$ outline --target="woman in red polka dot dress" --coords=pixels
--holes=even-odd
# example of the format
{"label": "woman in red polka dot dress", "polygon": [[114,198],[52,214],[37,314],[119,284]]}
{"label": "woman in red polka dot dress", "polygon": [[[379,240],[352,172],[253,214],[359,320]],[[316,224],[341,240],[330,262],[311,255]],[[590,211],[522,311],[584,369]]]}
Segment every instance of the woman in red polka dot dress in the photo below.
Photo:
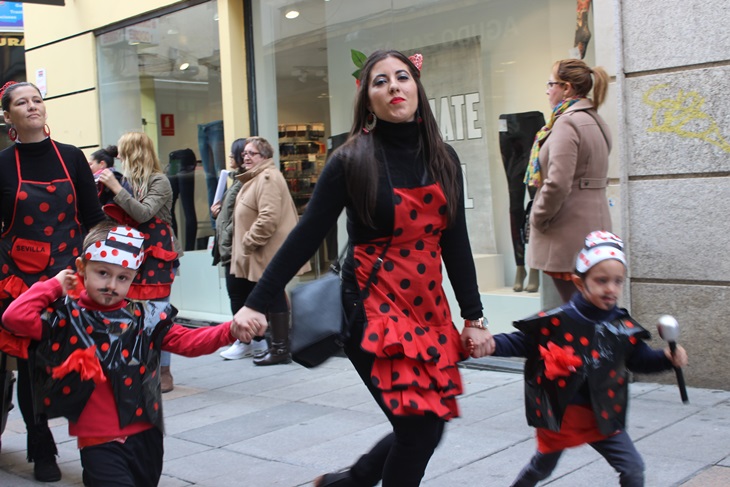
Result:
{"label": "woman in red polka dot dress", "polygon": [[670,349],[652,349],[643,341],[650,338],[649,332],[632,319],[627,312],[616,304],[621,293],[626,274],[626,262],[621,239],[609,232],[595,231],[586,237],[584,246],[577,258],[573,282],[578,290],[566,305],[514,323],[519,332],[495,335],[495,356],[525,356],[525,410],[528,424],[537,428],[537,452],[519,474],[511,487],[531,487],[550,476],[565,449],[587,443],[604,457],[619,474],[621,487],[640,487],[644,485],[644,462],[625,429],[628,400],[628,371],[647,373],[669,370],[674,366],[681,367],[687,364],[687,352],[679,345],[673,354]]}
{"label": "woman in red polka dot dress", "polygon": [[[83,153],[77,147],[53,141],[46,123],[46,108],[39,90],[32,83],[7,83],[2,89],[1,100],[5,121],[10,125],[9,136],[15,143],[0,153],[0,216],[2,220],[2,233],[0,237],[0,313],[15,299],[36,282],[48,279],[63,269],[71,267],[80,251],[85,230],[105,219],[96,192],[93,176]],[[21,357],[18,363],[18,401],[28,433],[28,460],[33,461],[35,479],[41,481],[58,481],[62,476],[55,460],[57,449],[46,419],[42,414],[34,418],[27,362],[23,359],[27,352],[23,350],[9,351],[11,340],[0,331],[0,349]]]}
{"label": "woman in red polka dot dress", "polygon": [[[440,441],[447,421],[459,415],[456,398],[463,390],[457,363],[469,355],[480,356],[490,351],[491,337],[484,324],[475,270],[465,222],[462,177],[457,154],[443,142],[413,61],[396,51],[377,51],[368,58],[361,72],[353,127],[347,142],[335,152],[323,170],[304,215],[265,272],[235,320],[264,324],[266,307],[316,249],[345,208],[350,245],[342,268],[344,309],[358,309],[345,350],[361,378],[393,426],[394,430],[349,468],[341,472],[327,474],[315,480],[315,486],[373,486],[381,481],[384,487],[419,486],[429,460]],[[442,260],[447,267],[466,325],[461,336],[455,327],[442,287]],[[384,260],[371,286],[365,291],[366,283],[377,260]]]}
{"label": "woman in red polka dot dress", "polygon": [[[158,300],[130,301],[125,297],[143,260],[145,235],[134,229],[107,222],[92,228],[85,241],[83,253],[76,261],[78,277],[69,270],[63,270],[54,278],[37,283],[10,305],[3,317],[3,325],[16,335],[39,341],[32,357],[36,408],[51,417],[67,417],[70,436],[76,436],[83,468],[83,484],[88,487],[122,486],[131,487],[154,487],[158,485],[163,463],[163,415],[158,364],[162,349],[191,357],[211,353],[239,338],[250,341],[252,335],[231,322],[209,327],[191,329],[172,323],[176,312],[170,304]],[[78,291],[78,279],[83,279],[83,289]]]}

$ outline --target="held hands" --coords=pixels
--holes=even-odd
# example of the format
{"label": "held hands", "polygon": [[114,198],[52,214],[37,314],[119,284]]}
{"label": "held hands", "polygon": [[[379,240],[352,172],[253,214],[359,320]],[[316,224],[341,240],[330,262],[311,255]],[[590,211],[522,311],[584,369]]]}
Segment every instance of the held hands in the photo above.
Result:
{"label": "held hands", "polygon": [[681,346],[677,345],[673,355],[669,347],[665,348],[664,351],[665,356],[671,361],[674,367],[684,367],[688,365],[688,356],[685,349]]}
{"label": "held hands", "polygon": [[103,184],[109,188],[115,195],[119,193],[123,188],[111,170],[107,168],[103,170],[99,176],[98,180]]}
{"label": "held hands", "polygon": [[256,336],[263,336],[268,326],[267,320],[264,314],[244,306],[235,314],[230,326],[231,334],[237,338],[240,342],[248,343]]}
{"label": "held hands", "polygon": [[62,290],[62,296],[66,296],[69,292],[75,289],[78,283],[78,277],[73,271],[68,269],[64,269],[58,273],[55,277],[59,282],[61,286]]}
{"label": "held hands", "polygon": [[471,357],[478,358],[493,354],[495,349],[495,341],[488,329],[483,330],[481,329],[469,327],[464,327],[461,334],[462,347],[468,352]]}

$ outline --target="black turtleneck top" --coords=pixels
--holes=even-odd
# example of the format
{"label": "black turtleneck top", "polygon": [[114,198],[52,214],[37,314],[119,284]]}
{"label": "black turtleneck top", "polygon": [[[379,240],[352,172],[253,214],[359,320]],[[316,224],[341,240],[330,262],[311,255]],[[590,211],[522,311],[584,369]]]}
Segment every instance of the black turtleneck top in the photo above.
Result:
{"label": "black turtleneck top", "polygon": [[[415,188],[433,183],[419,148],[419,128],[417,122],[394,124],[378,120],[377,128],[369,135],[375,137],[377,154],[388,167],[388,171],[380,170],[374,220],[375,228],[365,225],[357,215],[347,191],[344,160],[335,153],[327,163],[316,184],[313,194],[301,219],[267,267],[261,279],[246,301],[246,306],[263,312],[297,272],[316,251],[328,232],[336,223],[343,208],[347,210],[347,228],[351,245],[359,244],[392,235],[395,213],[388,173],[395,188]],[[482,315],[482,306],[477,284],[475,268],[467,232],[462,187],[459,207],[455,221],[441,234],[442,256],[464,319],[479,319]],[[354,281],[353,260],[351,251],[343,264],[342,277],[348,281]],[[459,170],[458,181],[461,185],[463,181],[458,157],[452,147],[447,148]]]}
{"label": "black turtleneck top", "polygon": [[[15,200],[19,182],[14,148],[18,148],[22,179],[39,182],[48,182],[66,177],[49,137],[44,140],[36,143],[18,143],[0,152],[0,218],[2,218],[2,230],[5,231],[10,223],[15,209]],[[87,230],[106,218],[101,208],[94,179],[86,158],[81,150],[71,145],[54,142],[64,161],[76,191],[79,223]]]}

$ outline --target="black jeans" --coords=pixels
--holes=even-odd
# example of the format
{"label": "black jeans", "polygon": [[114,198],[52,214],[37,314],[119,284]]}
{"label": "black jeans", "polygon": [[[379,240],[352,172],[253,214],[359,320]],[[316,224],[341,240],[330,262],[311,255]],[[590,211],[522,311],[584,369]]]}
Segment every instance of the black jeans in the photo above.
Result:
{"label": "black jeans", "polygon": [[[370,487],[382,480],[382,487],[418,487],[429,461],[443,435],[446,421],[433,414],[428,414],[421,416],[394,416],[384,403],[381,391],[372,384],[371,373],[375,356],[362,350],[360,345],[363,333],[364,317],[359,313],[351,325],[351,337],[345,345],[345,352],[368,389],[389,420],[393,428],[393,432],[385,436],[368,452],[360,457],[350,469],[351,476],[358,485]],[[352,309],[353,304],[359,301],[359,294],[354,284],[343,281],[343,303],[346,309]]]}
{"label": "black jeans", "polygon": [[[620,475],[620,486],[625,487],[644,487],[644,463],[628,434],[624,430],[604,440],[589,444],[610,463]],[[546,479],[554,471],[563,450],[546,454],[537,452],[532,458],[529,464],[525,466],[511,487],[533,487],[540,481]]]}
{"label": "black jeans", "polygon": [[[164,446],[162,432],[155,427],[128,437],[124,443],[116,442],[110,442],[94,446],[82,448],[80,452],[81,462],[83,469],[83,485],[89,487],[156,487],[159,483],[163,465]],[[116,414],[113,410],[109,414]]]}
{"label": "black jeans", "polygon": [[537,189],[525,187],[524,179],[532,145],[536,134],[545,123],[542,113],[538,111],[529,112],[500,115],[499,119],[504,121],[504,125],[500,131],[499,137],[501,154],[508,184],[509,196],[509,209],[511,233],[515,263],[523,267],[525,254],[525,244],[523,232],[526,216],[526,211],[524,202],[526,188],[532,200]]}

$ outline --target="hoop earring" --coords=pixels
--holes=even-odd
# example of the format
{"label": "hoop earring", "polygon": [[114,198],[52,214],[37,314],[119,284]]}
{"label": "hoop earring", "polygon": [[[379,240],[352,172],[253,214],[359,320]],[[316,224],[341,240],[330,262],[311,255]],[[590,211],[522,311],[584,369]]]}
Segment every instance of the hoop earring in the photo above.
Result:
{"label": "hoop earring", "polygon": [[43,132],[46,137],[49,137],[51,132],[49,127],[48,124],[45,124],[43,128]]}
{"label": "hoop earring", "polygon": [[17,132],[15,128],[14,127],[10,127],[10,128],[8,131],[8,137],[9,137],[11,141],[15,142],[17,139]]}
{"label": "hoop earring", "polygon": [[367,134],[371,132],[375,128],[377,123],[377,119],[376,115],[372,112],[370,112],[367,117],[363,128],[363,132]]}

